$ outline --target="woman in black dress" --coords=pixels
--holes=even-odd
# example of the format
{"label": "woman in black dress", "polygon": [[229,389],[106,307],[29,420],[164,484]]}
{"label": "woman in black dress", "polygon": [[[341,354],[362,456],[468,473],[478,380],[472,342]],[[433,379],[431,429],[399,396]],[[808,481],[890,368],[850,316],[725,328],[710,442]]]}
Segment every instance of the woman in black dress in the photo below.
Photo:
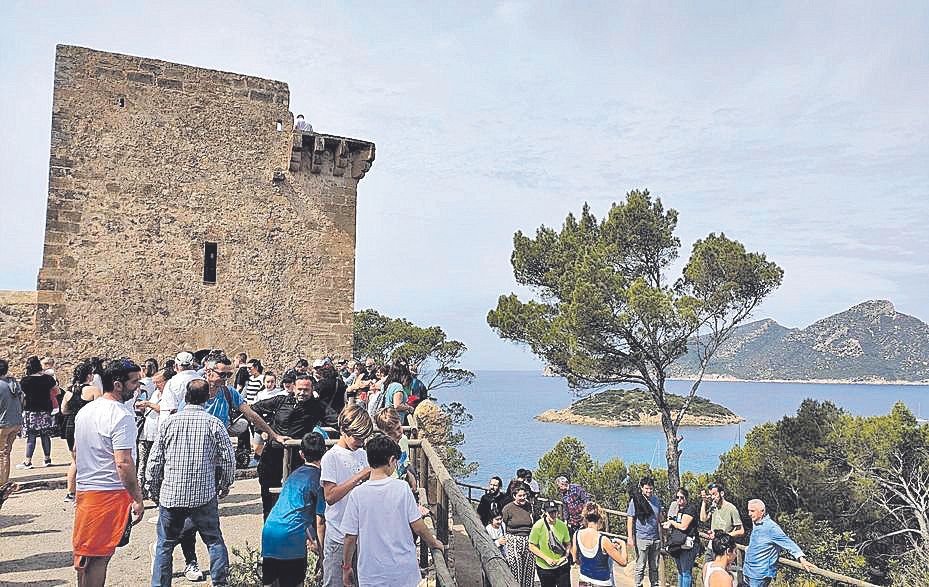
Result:
{"label": "woman in black dress", "polygon": [[56,430],[55,420],[52,416],[52,395],[58,392],[57,383],[54,377],[44,373],[40,361],[37,356],[31,356],[26,363],[26,376],[19,381],[25,398],[23,413],[23,426],[20,436],[27,439],[24,462],[16,466],[17,469],[33,469],[32,458],[35,451],[37,437],[41,439],[43,451],[45,455],[45,466],[51,466],[51,436]]}

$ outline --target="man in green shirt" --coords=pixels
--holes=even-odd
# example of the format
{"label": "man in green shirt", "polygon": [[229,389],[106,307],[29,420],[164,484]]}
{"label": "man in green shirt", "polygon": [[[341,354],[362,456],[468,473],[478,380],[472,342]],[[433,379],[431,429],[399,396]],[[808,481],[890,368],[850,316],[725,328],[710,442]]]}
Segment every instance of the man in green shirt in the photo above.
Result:
{"label": "man in green shirt", "polygon": [[[737,507],[725,499],[726,492],[725,487],[721,482],[713,482],[708,485],[706,491],[701,491],[702,502],[700,512],[700,522],[710,522],[709,540],[712,541],[717,531],[725,532],[734,538],[742,537],[745,533]],[[713,559],[711,547],[706,554],[709,561]]]}
{"label": "man in green shirt", "polygon": [[568,556],[568,549],[571,539],[570,532],[566,523],[558,518],[560,507],[557,502],[550,500],[543,503],[544,516],[533,524],[529,537],[529,549],[535,557],[536,568],[540,581],[541,587],[570,587],[570,566]]}

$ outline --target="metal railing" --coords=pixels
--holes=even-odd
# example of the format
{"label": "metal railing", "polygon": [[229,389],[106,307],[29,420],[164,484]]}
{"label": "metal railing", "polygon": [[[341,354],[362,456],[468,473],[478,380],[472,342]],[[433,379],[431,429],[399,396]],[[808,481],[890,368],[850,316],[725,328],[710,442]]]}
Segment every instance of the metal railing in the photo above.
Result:
{"label": "metal railing", "polygon": [[[856,587],[879,587],[879,586],[860,579],[847,576],[824,569],[816,567],[808,572],[812,575],[827,579],[841,584]],[[622,521],[619,528],[626,529],[625,520],[629,517],[627,513],[623,511],[601,507],[601,511],[604,515],[604,534],[613,537],[619,537],[626,541],[627,537],[624,532],[614,533],[610,531],[611,523],[611,518],[617,518]],[[480,503],[480,497],[487,490],[480,486],[462,482],[456,482],[459,486],[467,490],[467,499],[472,503]],[[782,556],[778,561],[779,566],[800,570],[805,570],[800,563]],[[660,552],[659,575],[659,585],[667,585],[664,575],[664,559],[671,558]],[[741,572],[741,561],[747,546],[736,544],[740,554],[737,563],[737,569]],[[700,532],[701,539],[708,539],[708,535]],[[478,498],[474,497],[474,491],[478,491]],[[561,504],[560,500],[553,500]],[[548,499],[543,496],[539,499]]]}

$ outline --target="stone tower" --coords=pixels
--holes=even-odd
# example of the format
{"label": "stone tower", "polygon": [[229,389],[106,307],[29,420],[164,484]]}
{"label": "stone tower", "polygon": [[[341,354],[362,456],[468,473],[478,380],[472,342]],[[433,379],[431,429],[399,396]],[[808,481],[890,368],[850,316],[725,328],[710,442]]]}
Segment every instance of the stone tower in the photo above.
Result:
{"label": "stone tower", "polygon": [[6,292],[0,296],[0,346],[0,355],[16,360],[28,354],[53,355],[66,363],[89,355],[161,358],[182,349],[223,348],[229,353],[243,350],[281,368],[300,356],[348,356],[351,351],[357,185],[374,161],[375,145],[367,141],[294,131],[287,83],[70,46],[58,46],[56,57],[47,215],[43,260],[35,292]]}

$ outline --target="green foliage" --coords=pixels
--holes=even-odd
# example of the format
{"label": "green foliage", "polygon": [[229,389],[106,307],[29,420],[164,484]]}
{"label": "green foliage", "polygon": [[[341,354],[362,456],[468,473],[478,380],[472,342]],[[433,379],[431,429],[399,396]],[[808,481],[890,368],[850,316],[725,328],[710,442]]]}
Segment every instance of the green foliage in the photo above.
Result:
{"label": "green foliage", "polygon": [[906,407],[898,402],[887,416],[852,417],[830,403],[805,400],[794,416],[757,427],[749,433],[744,446],[735,448],[721,456],[717,477],[728,483],[730,500],[743,512],[748,498],[760,498],[784,525],[817,565],[855,576],[863,576],[866,569],[872,569],[874,582],[887,576],[890,560],[907,560],[908,552],[926,548],[929,513],[929,426],[919,424]]}
{"label": "green foliage", "polygon": [[[565,437],[540,458],[534,477],[539,483],[543,495],[557,496],[559,493],[553,480],[560,476],[565,476],[572,482],[582,485],[594,499],[607,508],[625,510],[628,503],[630,484],[635,485],[642,478],[648,476],[656,480],[655,491],[665,504],[670,503],[670,493],[668,492],[667,471],[663,469],[652,469],[648,464],[632,464],[628,466],[620,459],[614,458],[600,464],[591,458],[582,442],[573,437]],[[699,492],[699,486],[704,486],[709,480],[707,475],[697,476],[688,472],[683,475],[684,486]]]}
{"label": "green foliage", "polygon": [[[798,510],[792,513],[780,515],[777,520],[788,535],[796,542],[801,545],[808,558],[821,568],[863,580],[868,580],[868,565],[865,557],[858,553],[855,547],[855,537],[852,531],[837,531],[828,520],[816,520],[812,514],[803,510]],[[781,579],[789,583],[804,580],[811,586],[831,587],[834,582],[821,579],[812,579],[808,573],[786,568],[778,574]]]}
{"label": "green foliage", "polygon": [[[659,413],[648,392],[640,390],[628,390],[612,389],[596,393],[573,403],[570,408],[572,413],[604,420],[624,421],[638,421],[640,415],[653,416]],[[691,416],[732,419],[737,418],[735,414],[726,408],[700,396],[694,396],[688,410]],[[668,393],[666,396],[669,407],[674,411],[680,410],[688,398]]]}
{"label": "green foliage", "polygon": [[558,476],[565,476],[572,482],[589,487],[590,477],[598,465],[592,460],[582,442],[573,437],[565,437],[550,451],[540,458],[534,477],[539,482],[542,493],[549,496],[554,496],[559,494],[554,481]]}
{"label": "green foliage", "polygon": [[[231,546],[232,559],[229,566],[228,583],[230,587],[259,587],[263,585],[261,574],[261,566],[262,558],[260,549],[250,546],[247,541],[244,547]],[[319,583],[314,576],[313,570],[316,565],[316,555],[308,552],[308,573],[303,587],[318,587]]]}
{"label": "green foliage", "polygon": [[405,359],[412,365],[430,367],[421,371],[421,378],[428,390],[470,384],[474,377],[474,373],[459,366],[460,359],[467,350],[465,343],[448,339],[441,327],[435,326],[422,328],[405,319],[388,317],[372,309],[354,312],[353,343],[353,355],[360,359],[372,357],[381,365],[399,358]]}
{"label": "green foliage", "polygon": [[[526,345],[577,388],[610,383],[633,383],[647,389],[656,407],[664,416],[662,422],[669,445],[667,452],[669,481],[674,489],[680,483],[677,429],[687,404],[673,417],[664,388],[670,365],[687,351],[688,344],[699,345],[702,369],[735,326],[746,318],[759,302],[781,283],[783,271],[760,254],[746,252],[741,244],[714,233],[696,243],[682,276],[672,283],[667,274],[670,264],[679,256],[680,240],[673,235],[677,225],[677,211],[664,209],[660,199],[653,199],[647,190],[628,192],[625,202],[613,205],[605,219],[598,221],[585,203],[579,219],[569,214],[559,232],[542,225],[533,238],[516,232],[511,260],[517,283],[532,288],[539,298],[523,302],[514,294],[500,296],[497,307],[488,313],[487,322],[501,337]],[[695,395],[701,373],[690,394]],[[706,330],[706,338],[695,336]]]}
{"label": "green foliage", "polygon": [[450,424],[445,442],[440,451],[440,457],[450,474],[457,479],[467,478],[475,473],[479,467],[478,462],[469,462],[459,448],[465,442],[465,436],[461,429],[472,421],[473,417],[461,403],[453,402],[449,404],[442,404],[441,409],[449,419]]}
{"label": "green foliage", "polygon": [[891,569],[892,585],[900,587],[924,587],[929,585],[929,549],[925,548],[921,548],[911,550],[893,560],[890,565]]}

